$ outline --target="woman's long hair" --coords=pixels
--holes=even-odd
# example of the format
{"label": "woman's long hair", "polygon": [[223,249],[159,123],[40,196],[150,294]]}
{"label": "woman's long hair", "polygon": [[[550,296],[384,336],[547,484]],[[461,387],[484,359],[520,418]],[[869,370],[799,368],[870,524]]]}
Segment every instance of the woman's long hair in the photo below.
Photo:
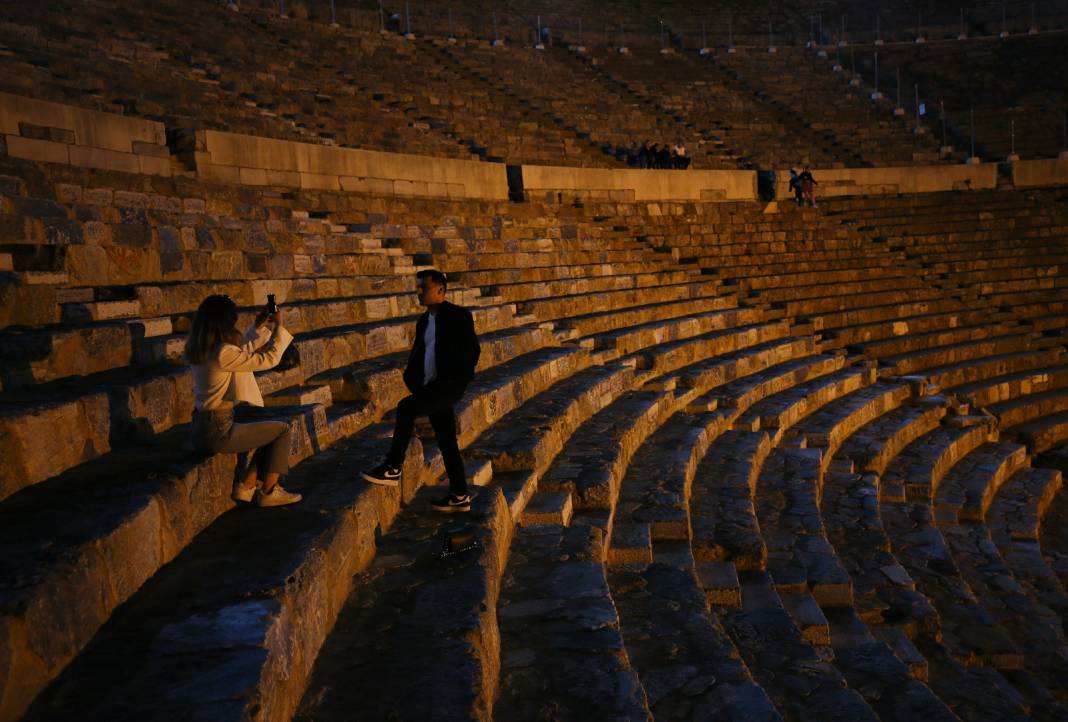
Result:
{"label": "woman's long hair", "polygon": [[236,304],[226,295],[211,295],[201,303],[194,317],[186,343],[185,354],[188,361],[193,364],[205,364],[213,360],[215,351],[220,344],[225,343],[240,345],[242,338],[236,327],[238,316]]}

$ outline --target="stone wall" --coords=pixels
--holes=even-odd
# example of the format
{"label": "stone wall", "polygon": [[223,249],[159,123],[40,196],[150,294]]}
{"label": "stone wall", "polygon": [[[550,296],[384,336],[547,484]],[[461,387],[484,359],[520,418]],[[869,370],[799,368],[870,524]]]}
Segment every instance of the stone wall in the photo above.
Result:
{"label": "stone wall", "polygon": [[165,176],[171,175],[170,155],[166,144],[165,129],[162,123],[95,111],[0,92],[0,131],[8,154],[14,157],[43,162],[59,163],[92,168]]}
{"label": "stone wall", "polygon": [[[819,169],[812,172],[817,182],[817,197],[839,196],[923,193],[962,190],[994,189],[997,185],[997,167],[993,164],[974,165],[940,165],[867,168]],[[776,195],[780,200],[793,197],[789,187],[789,169],[777,170],[776,185]]]}
{"label": "stone wall", "polygon": [[539,199],[548,194],[562,193],[567,196],[604,198],[621,201],[691,200],[720,201],[755,200],[757,196],[756,172],[750,171],[701,170],[667,171],[633,169],[602,169],[524,165],[523,170],[524,188],[529,198]]}
{"label": "stone wall", "polygon": [[508,189],[505,165],[500,164],[342,148],[257,137],[208,130],[198,132],[196,162],[198,174],[203,178],[238,184],[291,186],[303,188],[389,195],[451,198],[508,199]]}
{"label": "stone wall", "polygon": [[[342,148],[207,130],[197,132],[196,171],[201,178],[243,185],[272,185],[396,196],[504,200],[508,198],[507,168],[502,164]],[[9,156],[37,161],[152,175],[171,175],[171,160],[162,123],[0,93],[0,136]],[[559,196],[635,201],[742,201],[757,199],[757,179],[754,171],[712,170],[662,171],[630,169],[603,169],[524,165],[521,172],[527,197],[534,199]],[[824,169],[815,171],[820,197],[989,189],[997,187],[997,167],[993,164]],[[1018,187],[1068,185],[1068,156],[1057,159],[1022,161],[1013,164],[1013,184]],[[790,198],[788,170],[778,171],[775,188],[779,198]]]}
{"label": "stone wall", "polygon": [[1064,185],[1068,185],[1068,154],[1062,153],[1059,158],[1038,160],[1020,161],[1013,163],[1013,186],[1018,187],[1034,187]]}

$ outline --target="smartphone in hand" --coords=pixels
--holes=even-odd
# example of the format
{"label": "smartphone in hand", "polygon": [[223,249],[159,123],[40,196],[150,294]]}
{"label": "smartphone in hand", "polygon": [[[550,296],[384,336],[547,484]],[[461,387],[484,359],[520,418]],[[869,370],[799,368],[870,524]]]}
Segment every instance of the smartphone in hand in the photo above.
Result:
{"label": "smartphone in hand", "polygon": [[267,313],[273,316],[278,313],[278,306],[276,302],[275,294],[267,294],[267,300],[266,309]]}

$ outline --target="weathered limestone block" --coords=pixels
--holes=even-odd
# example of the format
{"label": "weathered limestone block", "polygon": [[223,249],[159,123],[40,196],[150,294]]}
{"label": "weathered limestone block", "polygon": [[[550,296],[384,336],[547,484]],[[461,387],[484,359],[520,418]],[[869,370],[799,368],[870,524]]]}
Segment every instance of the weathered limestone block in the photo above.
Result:
{"label": "weathered limestone block", "polygon": [[145,439],[161,433],[176,425],[187,423],[190,419],[193,409],[192,374],[184,366],[147,379],[109,388],[115,433],[122,434],[124,439]]}
{"label": "weathered limestone block", "polygon": [[84,375],[128,365],[132,358],[130,330],[125,322],[88,327],[61,329],[53,331],[29,331],[8,334],[0,345],[0,371],[4,388],[20,388],[74,375]]}
{"label": "weathered limestone block", "polygon": [[54,286],[38,285],[25,285],[13,279],[0,278],[0,328],[15,325],[44,325],[59,322],[60,308],[57,303],[57,291]]}
{"label": "weathered limestone block", "polygon": [[0,499],[24,487],[45,480],[83,462],[104,454],[109,450],[110,416],[109,401],[106,394],[99,392],[67,401],[11,406],[0,413],[0,455],[5,460],[0,466]]}

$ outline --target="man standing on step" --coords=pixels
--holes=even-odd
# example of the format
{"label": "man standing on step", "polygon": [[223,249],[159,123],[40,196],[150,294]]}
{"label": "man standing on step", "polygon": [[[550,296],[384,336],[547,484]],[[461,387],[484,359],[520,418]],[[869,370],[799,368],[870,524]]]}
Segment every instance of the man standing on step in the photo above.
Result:
{"label": "man standing on step", "polygon": [[434,509],[448,513],[469,511],[471,502],[465,472],[456,437],[455,405],[461,398],[474,373],[480,354],[480,350],[471,312],[445,300],[448,279],[441,271],[429,269],[417,272],[417,291],[419,302],[428,309],[417,320],[415,339],[403,377],[411,395],[399,402],[390,450],[384,462],[361,475],[369,483],[391,486],[399,486],[403,461],[411,438],[416,417],[426,415],[432,425],[449,480],[449,494],[431,503]]}

